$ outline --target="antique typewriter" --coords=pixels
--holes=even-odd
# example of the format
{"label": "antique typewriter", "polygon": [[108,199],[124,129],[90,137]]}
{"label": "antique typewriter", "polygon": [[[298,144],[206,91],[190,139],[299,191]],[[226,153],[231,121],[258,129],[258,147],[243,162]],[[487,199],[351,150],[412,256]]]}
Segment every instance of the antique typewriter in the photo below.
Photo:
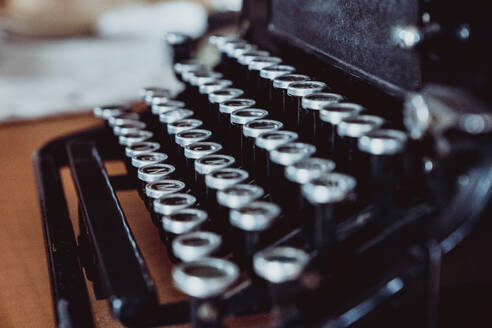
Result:
{"label": "antique typewriter", "polygon": [[[231,318],[245,318],[232,325],[292,327],[416,327],[483,326],[490,323],[486,299],[490,294],[491,254],[489,205],[492,191],[492,144],[490,25],[485,3],[435,0],[429,1],[245,0],[235,34],[213,32],[198,41],[174,32],[165,36],[174,51],[174,73],[186,88],[176,96],[159,86],[140,89],[141,103],[95,107],[93,111],[105,124],[52,141],[36,153],[35,160],[56,321],[59,327],[94,327],[87,288],[93,288],[97,299],[107,299],[112,317],[128,327],[163,326],[189,323],[197,327],[220,327]],[[151,220],[163,243],[162,248],[172,262],[172,286],[190,298],[177,302],[159,302],[153,279],[116,196],[116,191],[136,189],[148,211],[141,213],[141,220]],[[68,165],[78,194],[80,235],[75,236],[61,184],[60,169]],[[220,57],[216,65],[206,65],[195,57],[196,48],[207,42]],[[128,173],[109,176],[103,162],[108,160],[122,160]],[[260,320],[247,320],[261,313]]]}

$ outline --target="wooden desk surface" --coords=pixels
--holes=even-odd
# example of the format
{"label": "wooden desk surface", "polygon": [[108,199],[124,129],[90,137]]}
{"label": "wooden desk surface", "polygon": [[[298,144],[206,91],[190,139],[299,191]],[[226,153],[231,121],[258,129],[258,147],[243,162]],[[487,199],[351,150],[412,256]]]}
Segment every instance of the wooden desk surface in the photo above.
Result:
{"label": "wooden desk surface", "polygon": [[[54,320],[40,214],[39,203],[34,177],[32,154],[43,144],[56,137],[101,123],[88,113],[22,123],[13,123],[0,125],[0,161],[2,165],[0,172],[0,217],[2,224],[0,231],[0,250],[2,254],[0,265],[0,328],[18,327],[54,327]],[[183,295],[171,287],[170,264],[163,246],[143,204],[134,191],[117,193],[121,204],[157,287],[160,302],[183,299]],[[122,327],[108,314],[106,300],[95,301],[92,292],[92,288],[89,288],[96,325],[100,327]],[[75,192],[70,180],[68,169],[63,169],[62,176],[71,218],[77,232],[77,202]],[[230,320],[228,325],[234,327],[254,325],[265,321],[266,317],[261,314],[245,320]],[[107,164],[107,171],[116,173],[124,169],[120,163]]]}
{"label": "wooden desk surface", "polygon": [[50,290],[40,214],[39,202],[34,181],[34,172],[32,162],[32,156],[35,150],[51,139],[69,132],[94,125],[97,121],[89,114],[81,115],[60,117],[23,123],[13,123],[0,125],[0,156],[2,168],[0,172],[0,180],[2,184],[0,191],[0,217],[2,224],[0,231],[0,249],[2,253],[0,268],[0,327],[50,327],[54,325]]}

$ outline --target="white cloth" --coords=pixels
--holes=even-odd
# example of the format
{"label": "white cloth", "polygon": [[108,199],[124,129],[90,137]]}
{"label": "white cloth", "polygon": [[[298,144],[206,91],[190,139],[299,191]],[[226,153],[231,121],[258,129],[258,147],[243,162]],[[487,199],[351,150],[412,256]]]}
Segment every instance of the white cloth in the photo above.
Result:
{"label": "white cloth", "polygon": [[7,38],[0,40],[0,121],[5,120],[27,119],[91,108],[97,105],[130,101],[137,98],[139,88],[146,86],[162,86],[175,91],[181,87],[173,77],[169,51],[162,40],[164,33],[170,31],[179,31],[197,37],[206,31],[207,13],[199,4],[185,1],[175,1],[163,3],[146,5],[132,5],[109,12],[101,17],[98,24],[98,38],[81,38],[42,40]]}

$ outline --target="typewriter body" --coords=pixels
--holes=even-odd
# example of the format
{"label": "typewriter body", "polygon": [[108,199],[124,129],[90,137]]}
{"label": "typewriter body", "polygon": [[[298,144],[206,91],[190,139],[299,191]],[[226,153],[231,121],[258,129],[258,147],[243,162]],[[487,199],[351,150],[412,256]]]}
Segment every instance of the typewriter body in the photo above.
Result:
{"label": "typewriter body", "polygon": [[[220,57],[215,67],[207,67],[193,58],[198,41],[172,33],[166,39],[174,51],[174,72],[186,87],[178,96],[159,88],[142,88],[138,112],[121,105],[96,107],[94,112],[105,124],[52,141],[37,152],[35,159],[56,320],[60,327],[94,327],[87,289],[92,287],[98,299],[107,299],[112,316],[127,326],[162,326],[189,323],[197,327],[220,327],[231,317],[244,318],[244,326],[315,327],[449,327],[478,324],[487,318],[482,298],[490,292],[491,256],[489,208],[492,191],[492,115],[490,111],[490,30],[483,4],[440,1],[245,0],[235,35],[210,34],[206,36]],[[153,221],[171,261],[174,286],[189,297],[187,301],[159,303],[154,282],[114,192],[136,188],[148,211],[141,216]],[[64,198],[59,169],[69,165],[79,198],[79,236],[75,236]],[[104,160],[120,159],[127,164],[127,175],[107,176]],[[249,315],[266,314],[264,322],[248,321]]]}

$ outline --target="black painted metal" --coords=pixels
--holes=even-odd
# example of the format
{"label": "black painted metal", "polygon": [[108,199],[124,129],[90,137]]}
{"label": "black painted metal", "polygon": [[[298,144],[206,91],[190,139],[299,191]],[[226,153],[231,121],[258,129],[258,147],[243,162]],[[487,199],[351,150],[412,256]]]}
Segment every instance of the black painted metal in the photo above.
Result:
{"label": "black painted metal", "polygon": [[157,295],[141,254],[132,235],[103,165],[102,161],[92,143],[73,142],[67,145],[67,150],[73,179],[79,198],[82,215],[92,248],[94,252],[98,276],[103,297],[109,299],[110,307],[112,314],[124,323],[134,323],[148,309],[157,306]]}
{"label": "black painted metal", "polygon": [[352,0],[296,0],[287,2],[282,0],[271,0],[270,28],[273,32],[294,42],[300,47],[304,47],[314,52],[318,52],[346,70],[378,84],[385,84],[389,87],[395,87],[407,90],[414,90],[420,86],[420,66],[418,52],[399,48],[396,34],[398,29],[408,26],[417,26],[419,22],[419,1],[391,0],[380,1]]}
{"label": "black painted metal", "polygon": [[55,143],[44,147],[37,152],[34,158],[38,189],[40,199],[46,250],[48,261],[49,272],[56,322],[59,327],[93,327],[93,321],[87,292],[82,271],[79,264],[77,254],[77,247],[73,230],[65,200],[57,164],[57,159],[54,153],[60,152],[59,143]]}

